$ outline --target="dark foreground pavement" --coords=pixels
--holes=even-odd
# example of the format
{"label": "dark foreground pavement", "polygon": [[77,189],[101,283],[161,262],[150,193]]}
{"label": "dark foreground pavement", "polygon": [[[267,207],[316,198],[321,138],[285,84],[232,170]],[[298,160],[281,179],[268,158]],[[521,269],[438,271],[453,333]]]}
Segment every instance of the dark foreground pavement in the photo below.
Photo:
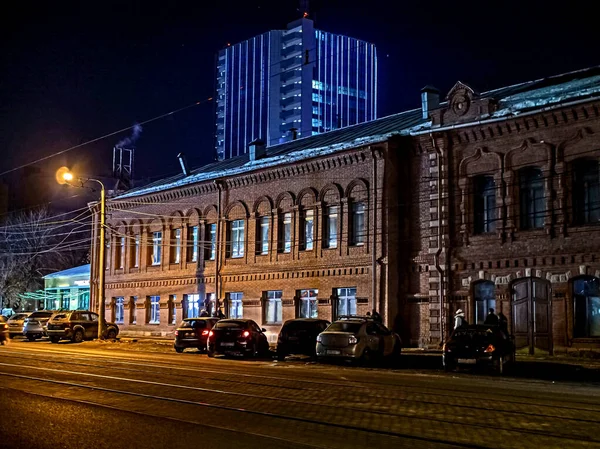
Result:
{"label": "dark foreground pavement", "polygon": [[581,378],[543,380],[527,378],[528,364],[522,365],[523,372],[511,377],[458,373],[447,374],[440,371],[437,356],[403,355],[405,368],[394,370],[316,364],[303,361],[279,363],[269,360],[250,361],[208,358],[202,354],[132,350],[133,346],[87,343],[81,345],[16,342],[0,348],[0,448],[177,448],[181,447],[250,448],[388,448],[392,447],[433,448],[463,447],[510,448],[561,448],[600,447],[600,378],[587,378],[595,373],[592,368]]}

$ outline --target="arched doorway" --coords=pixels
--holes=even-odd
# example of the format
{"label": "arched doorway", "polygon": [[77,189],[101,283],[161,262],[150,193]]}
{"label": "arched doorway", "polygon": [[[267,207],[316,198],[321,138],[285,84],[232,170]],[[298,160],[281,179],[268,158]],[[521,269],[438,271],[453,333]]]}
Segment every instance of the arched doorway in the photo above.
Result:
{"label": "arched doorway", "polygon": [[517,280],[511,284],[512,314],[512,332],[515,337],[516,349],[529,348],[529,353],[534,355],[535,347],[552,354],[553,350],[552,339],[552,323],[551,306],[550,285],[546,280],[531,277]]}
{"label": "arched doorway", "polygon": [[583,276],[577,278],[572,281],[573,291],[573,305],[574,309],[573,338],[589,338],[600,337],[600,278],[589,276]]}
{"label": "arched doorway", "polygon": [[490,309],[496,309],[496,303],[495,284],[490,281],[478,281],[473,286],[474,312],[474,324],[483,324]]}

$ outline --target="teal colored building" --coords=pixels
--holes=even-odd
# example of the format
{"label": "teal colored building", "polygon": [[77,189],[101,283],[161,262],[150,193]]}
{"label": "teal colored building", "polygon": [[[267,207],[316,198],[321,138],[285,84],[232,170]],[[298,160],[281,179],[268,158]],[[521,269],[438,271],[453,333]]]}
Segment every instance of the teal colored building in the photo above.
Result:
{"label": "teal colored building", "polygon": [[72,268],[44,276],[44,309],[49,310],[57,310],[61,309],[72,310],[88,310],[90,306],[90,264]]}

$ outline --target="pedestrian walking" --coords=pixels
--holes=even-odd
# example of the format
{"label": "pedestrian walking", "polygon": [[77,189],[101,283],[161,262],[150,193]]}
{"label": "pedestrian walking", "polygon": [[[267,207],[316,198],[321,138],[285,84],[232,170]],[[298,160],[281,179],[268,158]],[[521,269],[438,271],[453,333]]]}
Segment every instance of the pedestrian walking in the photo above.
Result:
{"label": "pedestrian walking", "polygon": [[458,329],[457,328],[466,326],[468,324],[465,318],[465,315],[463,310],[462,309],[458,309],[455,314],[455,320],[454,329]]}
{"label": "pedestrian walking", "polygon": [[485,325],[498,325],[499,323],[499,317],[494,313],[494,309],[490,307],[488,314],[485,319],[484,322]]}

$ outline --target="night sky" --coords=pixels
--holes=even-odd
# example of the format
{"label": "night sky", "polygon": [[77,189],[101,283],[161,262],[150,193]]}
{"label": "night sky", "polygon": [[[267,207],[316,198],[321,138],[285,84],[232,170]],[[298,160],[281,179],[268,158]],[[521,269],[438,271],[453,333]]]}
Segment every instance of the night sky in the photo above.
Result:
{"label": "night sky", "polygon": [[[299,16],[297,0],[200,1],[136,2],[126,0],[94,2],[19,2],[17,6],[3,4],[0,16],[1,51],[0,60],[0,172],[128,126],[213,96],[215,53],[228,42],[235,43],[271,29],[283,29],[287,23]],[[444,96],[459,78],[480,91],[600,64],[595,14],[587,7],[571,1],[556,9],[547,2],[493,2],[463,3],[424,1],[415,2],[312,0],[311,13],[317,28],[375,42],[379,57],[379,117],[420,106],[420,88],[429,83],[439,88]],[[213,160],[213,102],[208,102],[146,125],[136,145],[135,177],[156,179],[179,171],[176,155],[183,150],[193,168]],[[64,158],[49,159],[41,167],[51,173],[63,163],[77,166],[91,175],[100,176],[110,174],[113,144],[127,136],[126,132],[73,151]]]}

